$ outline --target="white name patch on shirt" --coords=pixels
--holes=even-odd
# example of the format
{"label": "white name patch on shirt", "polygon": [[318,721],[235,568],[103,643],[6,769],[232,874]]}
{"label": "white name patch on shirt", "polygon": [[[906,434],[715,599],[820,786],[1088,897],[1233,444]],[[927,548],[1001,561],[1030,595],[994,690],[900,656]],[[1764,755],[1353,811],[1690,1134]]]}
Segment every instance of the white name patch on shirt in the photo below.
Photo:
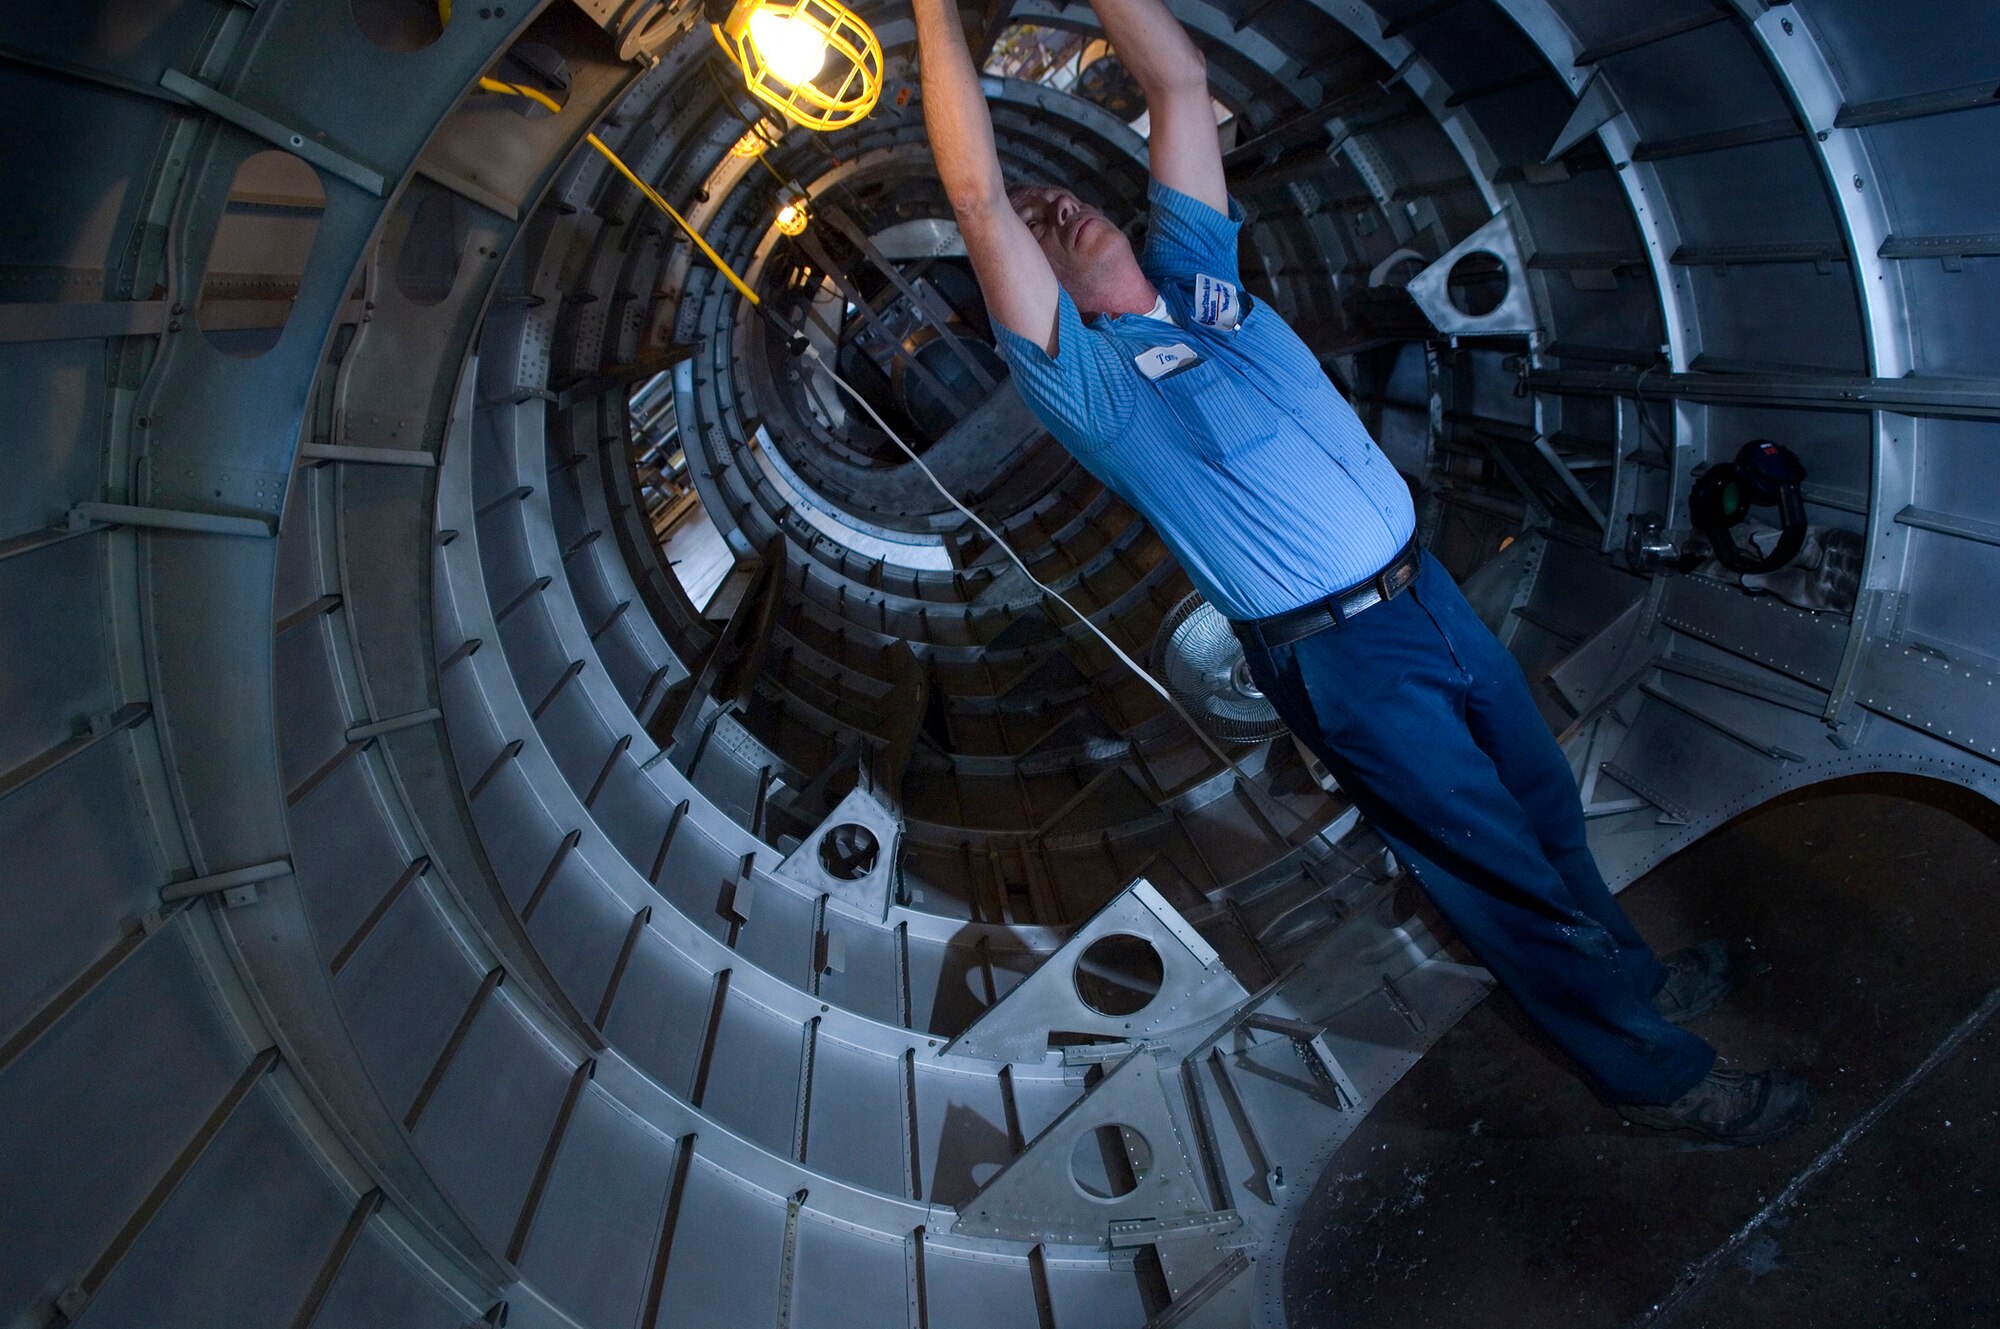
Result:
{"label": "white name patch on shirt", "polygon": [[1157,380],[1180,369],[1199,362],[1200,357],[1193,349],[1184,343],[1177,342],[1166,346],[1150,348],[1135,356],[1135,362],[1143,374],[1150,380]]}
{"label": "white name patch on shirt", "polygon": [[1242,318],[1243,310],[1240,294],[1235,286],[1203,274],[1198,274],[1195,281],[1194,314],[1197,322],[1205,326],[1232,331],[1237,328]]}

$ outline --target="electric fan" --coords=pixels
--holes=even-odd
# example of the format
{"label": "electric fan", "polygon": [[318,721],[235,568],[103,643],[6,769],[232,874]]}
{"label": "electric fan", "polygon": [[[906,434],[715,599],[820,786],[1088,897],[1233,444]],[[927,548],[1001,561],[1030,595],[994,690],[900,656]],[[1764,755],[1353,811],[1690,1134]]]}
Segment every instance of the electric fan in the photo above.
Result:
{"label": "electric fan", "polygon": [[1286,732],[1286,726],[1249,676],[1244,652],[1224,616],[1196,592],[1191,592],[1168,612],[1153,641],[1151,668],[1183,707],[1217,742],[1248,745],[1259,743]]}

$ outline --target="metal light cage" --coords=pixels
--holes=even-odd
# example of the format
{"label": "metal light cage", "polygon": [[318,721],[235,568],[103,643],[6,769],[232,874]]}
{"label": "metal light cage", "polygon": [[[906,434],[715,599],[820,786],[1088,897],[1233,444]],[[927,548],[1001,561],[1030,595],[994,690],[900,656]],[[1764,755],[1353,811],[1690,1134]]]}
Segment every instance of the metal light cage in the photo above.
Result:
{"label": "metal light cage", "polygon": [[730,155],[740,158],[755,158],[763,155],[774,143],[773,131],[767,130],[761,122],[748,129],[732,146]]}
{"label": "metal light cage", "polygon": [[810,210],[804,197],[793,197],[781,203],[775,217],[775,224],[780,233],[790,237],[802,236],[811,218]]}
{"label": "metal light cage", "polygon": [[[884,58],[880,43],[868,25],[838,0],[739,0],[723,24],[712,27],[717,39],[741,68],[750,94],[803,127],[824,132],[846,127],[865,117],[877,104],[884,82]],[[808,24],[827,42],[827,65],[816,78],[793,84],[776,74],[750,36],[750,19],[761,11]]]}

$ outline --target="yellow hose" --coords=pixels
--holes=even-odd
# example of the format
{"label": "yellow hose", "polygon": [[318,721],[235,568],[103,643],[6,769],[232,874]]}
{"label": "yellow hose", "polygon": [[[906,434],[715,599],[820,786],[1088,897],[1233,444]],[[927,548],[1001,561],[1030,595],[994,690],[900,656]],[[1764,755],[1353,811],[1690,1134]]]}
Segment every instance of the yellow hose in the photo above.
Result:
{"label": "yellow hose", "polygon": [[[754,306],[761,306],[761,299],[688,221],[649,185],[627,166],[621,158],[592,131],[586,137],[586,142],[600,154],[651,203],[677,223],[702,253],[729,281],[742,296]],[[564,108],[548,95],[536,89],[483,76],[479,80],[479,88],[489,92],[526,97],[554,113],[560,113]]]}

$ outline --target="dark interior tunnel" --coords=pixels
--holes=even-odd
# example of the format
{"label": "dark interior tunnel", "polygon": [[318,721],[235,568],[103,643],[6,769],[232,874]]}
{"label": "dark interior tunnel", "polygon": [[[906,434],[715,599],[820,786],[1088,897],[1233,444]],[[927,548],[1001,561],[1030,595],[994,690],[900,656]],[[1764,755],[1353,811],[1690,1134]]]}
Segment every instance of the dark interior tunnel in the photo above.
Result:
{"label": "dark interior tunnel", "polygon": [[[1146,522],[1048,435],[1010,382],[927,142],[906,0],[855,5],[882,52],[873,111],[821,134],[758,102],[693,0],[23,0],[0,11],[0,399],[0,1195],[0,1325],[1028,1328],[1423,1324],[1983,1324],[2000,1317],[1992,1094],[2000,567],[2000,19],[1969,0],[1172,0],[1206,58],[1249,292],[1293,324],[1412,490],[1421,538],[1520,663],[1577,779],[1596,859],[1658,945],[1725,935],[1755,962],[1741,999],[1713,1027],[1726,1056],[1796,1063],[1822,1094],[1814,1126],[1772,1150],[1721,1152],[1624,1128],[1524,1027],[1322,767],[1276,725],[1232,637]],[[1084,2],[985,0],[961,6],[1009,178],[1066,183],[1140,236],[1146,223],[1147,106]],[[1741,572],[1689,510],[1700,480],[1762,438],[1802,461],[1800,552],[1779,571]],[[1735,537],[1769,551],[1780,520],[1763,507]],[[1106,644],[1165,680],[1184,716]]]}

